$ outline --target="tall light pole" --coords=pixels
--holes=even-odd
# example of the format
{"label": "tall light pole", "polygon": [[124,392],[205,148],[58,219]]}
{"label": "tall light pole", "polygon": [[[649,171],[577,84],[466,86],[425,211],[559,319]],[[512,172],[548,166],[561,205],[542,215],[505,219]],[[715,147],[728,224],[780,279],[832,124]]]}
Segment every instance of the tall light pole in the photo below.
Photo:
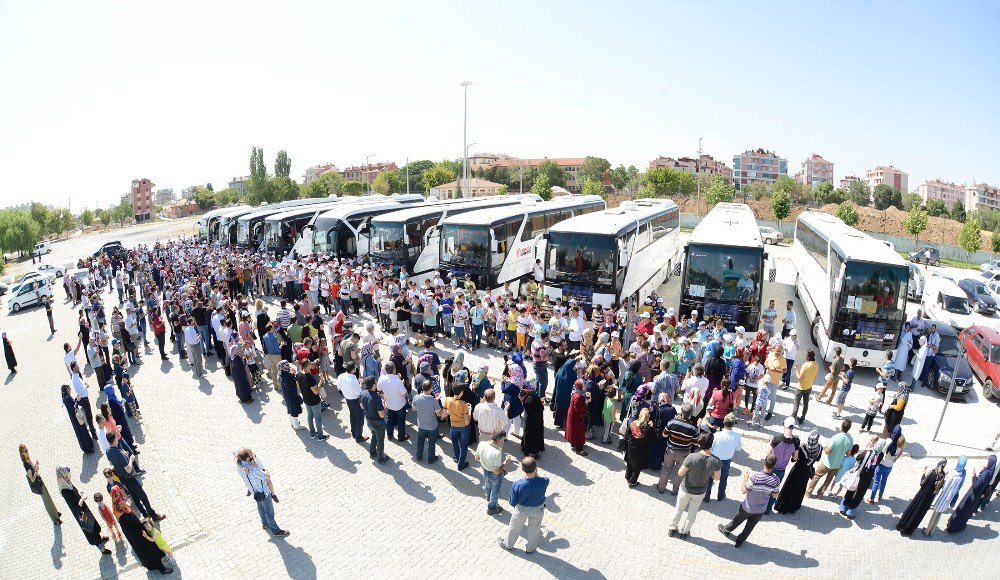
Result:
{"label": "tall light pole", "polygon": [[372,156],[375,156],[375,154],[371,154],[366,156],[365,170],[364,177],[366,184],[366,190],[369,195],[371,194],[371,181],[369,176],[370,170],[370,165],[369,161]]}
{"label": "tall light pole", "polygon": [[[462,188],[463,197],[475,197],[468,194],[469,188],[469,179],[466,174],[465,179],[463,186],[463,190]],[[469,143],[469,144],[465,146],[465,158],[468,159],[468,149],[477,144],[478,143]]]}
{"label": "tall light pole", "polygon": [[[463,181],[466,190],[468,186],[468,177],[467,148],[466,144],[467,140],[467,95],[468,87],[472,85],[472,81],[461,81],[460,86],[463,86],[464,111],[463,114]],[[465,195],[465,190],[463,190],[463,198]]]}

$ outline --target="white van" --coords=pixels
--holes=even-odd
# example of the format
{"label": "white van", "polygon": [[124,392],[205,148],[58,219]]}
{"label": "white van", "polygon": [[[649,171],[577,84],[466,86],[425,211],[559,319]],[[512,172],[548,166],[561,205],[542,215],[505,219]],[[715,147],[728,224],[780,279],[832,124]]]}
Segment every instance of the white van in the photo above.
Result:
{"label": "white van", "polygon": [[28,306],[40,305],[45,298],[51,300],[53,297],[52,287],[47,281],[40,279],[35,280],[24,283],[14,287],[11,291],[11,295],[7,302],[8,310],[15,313]]}
{"label": "white van", "polygon": [[47,241],[43,241],[36,244],[33,251],[34,255],[39,256],[50,253],[52,250],[51,243]]}
{"label": "white van", "polygon": [[921,301],[921,309],[924,318],[946,322],[959,332],[978,323],[965,293],[955,282],[948,278],[936,276],[928,276],[925,281],[923,297]]}

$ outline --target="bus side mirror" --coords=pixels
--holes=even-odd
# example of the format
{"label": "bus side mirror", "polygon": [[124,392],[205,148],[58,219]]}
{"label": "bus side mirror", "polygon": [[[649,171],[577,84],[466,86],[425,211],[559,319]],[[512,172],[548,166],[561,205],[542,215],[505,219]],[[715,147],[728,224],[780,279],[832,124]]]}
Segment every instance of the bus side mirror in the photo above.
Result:
{"label": "bus side mirror", "polygon": [[618,266],[622,268],[626,267],[628,264],[628,257],[627,253],[623,250],[619,252]]}

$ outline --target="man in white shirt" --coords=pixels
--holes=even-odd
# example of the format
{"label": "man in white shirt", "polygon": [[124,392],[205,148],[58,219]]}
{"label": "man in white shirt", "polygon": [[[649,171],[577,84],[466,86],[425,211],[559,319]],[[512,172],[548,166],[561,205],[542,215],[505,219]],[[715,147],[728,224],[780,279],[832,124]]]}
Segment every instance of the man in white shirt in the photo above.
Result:
{"label": "man in white shirt", "polygon": [[570,311],[571,315],[569,325],[569,334],[568,338],[571,350],[579,350],[582,338],[582,334],[586,327],[586,320],[584,315],[578,306],[574,306]]}
{"label": "man in white shirt", "polygon": [[183,328],[184,338],[189,360],[195,379],[204,376],[205,372],[203,362],[203,356],[200,343],[200,333],[193,317],[190,317]]}
{"label": "man in white shirt", "polygon": [[69,343],[64,343],[64,349],[65,353],[64,358],[64,363],[71,377],[73,373],[72,366],[78,362],[75,355],[81,347],[82,341],[77,344],[76,350],[72,348]]}
{"label": "man in white shirt", "polygon": [[494,433],[506,431],[507,423],[507,419],[506,412],[499,406],[495,402],[496,391],[491,388],[484,391],[484,401],[477,404],[473,411],[473,417],[477,423],[479,432],[479,441],[488,441]]}
{"label": "man in white shirt", "polygon": [[784,355],[786,359],[786,370],[782,377],[783,388],[790,387],[790,380],[797,356],[798,343],[797,332],[793,327],[783,342],[784,351]]}
{"label": "man in white shirt", "polygon": [[[378,380],[376,388],[383,396],[386,409],[386,421],[387,437],[391,440],[397,439],[401,441],[409,440],[409,436],[405,432],[405,417],[408,404],[406,387],[396,372],[395,364],[390,361],[385,363],[383,367],[383,374]],[[393,427],[397,428],[397,436],[393,437]]]}
{"label": "man in white shirt", "polygon": [[363,435],[362,429],[364,421],[364,414],[360,404],[360,397],[362,389],[360,382],[355,374],[345,372],[340,374],[337,380],[337,385],[338,389],[344,397],[349,410],[351,434],[355,441],[360,443],[368,440],[368,437]]}
{"label": "man in white shirt", "polygon": [[87,426],[93,439],[97,440],[98,438],[94,424],[92,408],[89,398],[89,391],[83,379],[78,363],[74,361],[71,366],[71,382],[76,402],[83,410],[85,414]]}
{"label": "man in white shirt", "polygon": [[795,327],[796,319],[793,302],[789,300],[786,304],[786,311],[785,316],[783,319],[783,327],[781,335],[785,339]]}
{"label": "man in white shirt", "polygon": [[536,259],[535,263],[533,267],[533,276],[534,280],[540,284],[544,282],[544,270],[540,259]]}

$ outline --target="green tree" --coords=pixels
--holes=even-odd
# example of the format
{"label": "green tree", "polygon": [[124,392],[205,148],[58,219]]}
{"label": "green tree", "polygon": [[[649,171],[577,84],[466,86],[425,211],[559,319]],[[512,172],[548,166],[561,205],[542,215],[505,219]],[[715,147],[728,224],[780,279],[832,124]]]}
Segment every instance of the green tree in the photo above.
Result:
{"label": "green tree", "polygon": [[915,246],[917,244],[920,234],[928,228],[928,212],[919,205],[914,205],[909,212],[903,223],[904,228],[914,237]]}
{"label": "green tree", "polygon": [[847,225],[852,227],[856,226],[859,220],[859,217],[854,204],[848,201],[845,201],[839,205],[836,212],[836,216],[842,220]]}
{"label": "green tree", "polygon": [[94,212],[86,208],[80,215],[79,220],[84,227],[88,227],[92,224],[95,217]]}
{"label": "green tree", "polygon": [[949,211],[945,202],[940,199],[932,198],[927,200],[926,207],[926,212],[929,216],[940,217],[950,217]]}
{"label": "green tree", "polygon": [[893,206],[898,208],[902,208],[902,197],[899,190],[886,184],[878,184],[872,192],[873,205],[876,209],[881,211]]}
{"label": "green tree", "polygon": [[122,202],[112,210],[112,218],[116,221],[118,221],[120,226],[123,228],[126,222],[134,219],[134,215],[132,212],[132,207],[130,201],[127,200]]}
{"label": "green tree", "polygon": [[456,174],[446,163],[438,163],[427,169],[423,173],[422,178],[425,193],[429,193],[431,189],[438,186],[456,180]]}
{"label": "green tree", "polygon": [[210,182],[206,184],[206,189],[214,192],[214,189],[211,183]]}
{"label": "green tree", "polygon": [[707,187],[701,191],[707,206],[713,207],[717,204],[723,202],[732,202],[735,197],[735,188],[726,178],[718,175],[713,175]]}
{"label": "green tree", "polygon": [[967,215],[965,210],[964,205],[961,201],[957,200],[953,203],[951,211],[951,218],[957,221],[962,222],[966,222]]}
{"label": "green tree", "polygon": [[627,167],[620,165],[610,171],[610,179],[615,190],[620,192],[624,190],[632,183],[639,179],[640,174],[637,168],[633,165]]}
{"label": "green tree", "polygon": [[599,184],[603,183],[605,177],[611,169],[611,165],[606,159],[592,156],[587,156],[577,173],[577,181],[582,184],[589,180],[595,181]]}
{"label": "green tree", "polygon": [[[410,162],[398,170],[402,185],[399,191],[405,191],[406,187],[407,173],[411,192],[418,192],[423,190],[423,173],[435,165],[432,161],[424,159]],[[505,181],[498,181],[495,179],[490,179],[499,183],[508,183]]]}
{"label": "green tree", "polygon": [[266,167],[264,163],[264,156],[262,148],[253,147],[250,162],[250,178],[249,182],[245,184],[245,201],[251,205],[258,205],[262,202],[274,202],[274,195],[271,189],[271,181],[269,180]]}
{"label": "green tree", "polygon": [[321,175],[315,180],[306,185],[302,186],[301,191],[302,197],[309,198],[314,198],[327,197],[331,195],[341,195],[343,186],[345,181],[341,173],[331,171]]}
{"label": "green tree", "polygon": [[809,193],[804,186],[792,178],[786,175],[779,175],[772,188],[772,193],[775,194],[780,192],[787,194],[790,200],[796,203],[804,203]]}
{"label": "green tree", "polygon": [[[404,174],[398,168],[397,170],[387,171],[379,174],[372,185],[372,189],[380,193],[386,194],[393,193],[405,192],[406,188],[406,179]],[[410,180],[411,189],[417,189],[415,182]]]}
{"label": "green tree", "polygon": [[454,176],[462,176],[463,164],[462,159],[452,160],[447,160],[447,159],[437,164],[449,169]]}
{"label": "green tree", "polygon": [[537,169],[538,175],[545,175],[548,179],[549,187],[565,187],[567,174],[566,171],[559,166],[554,161],[546,160],[538,164]]}
{"label": "green tree", "polygon": [[778,222],[780,227],[781,221],[788,217],[791,211],[791,200],[789,194],[783,189],[779,189],[772,194],[770,204],[772,212],[775,218]]}
{"label": "green tree", "polygon": [[47,232],[53,234],[57,237],[71,228],[73,224],[72,214],[65,208],[59,208],[49,212],[48,219],[48,223],[46,228]]}
{"label": "green tree", "polygon": [[505,184],[501,184],[497,189],[497,194],[500,195],[507,195],[508,193],[508,186]]}
{"label": "green tree", "polygon": [[535,180],[531,190],[534,193],[538,195],[544,200],[550,200],[552,196],[552,186],[547,174],[539,173]]}
{"label": "green tree", "polygon": [[981,248],[981,224],[977,216],[973,215],[967,217],[967,218],[961,230],[959,240],[959,244],[968,255],[971,262],[971,254],[977,251]]}
{"label": "green tree", "polygon": [[995,254],[1000,253],[1000,228],[995,228],[991,234],[991,251]]}
{"label": "green tree", "polygon": [[110,224],[113,219],[112,211],[109,209],[105,209],[103,210],[98,210],[97,215],[102,224],[106,228]]}
{"label": "green tree", "polygon": [[852,180],[850,187],[850,198],[857,206],[866,207],[871,204],[871,192],[866,183],[858,180]]}
{"label": "green tree", "polygon": [[239,198],[239,192],[234,188],[228,188],[215,193],[215,204],[217,207],[222,206],[226,206],[235,203]]}
{"label": "green tree", "polygon": [[656,197],[687,196],[697,191],[697,183],[693,174],[686,171],[665,167],[658,167],[646,171],[641,178],[640,197]]}
{"label": "green tree", "polygon": [[44,238],[48,232],[47,228],[49,224],[49,211],[46,206],[38,202],[32,202],[30,208],[30,217],[38,224],[40,237]]}
{"label": "green tree", "polygon": [[604,188],[600,182],[594,179],[587,179],[582,182],[581,193],[584,195],[597,195],[605,198],[605,192]]}
{"label": "green tree", "polygon": [[210,209],[216,206],[217,199],[214,193],[206,188],[198,187],[195,190],[192,201],[198,205],[199,209],[206,210]]}
{"label": "green tree", "polygon": [[291,164],[290,158],[285,150],[280,150],[276,157],[274,174],[278,177],[283,177],[287,178],[290,176]]}
{"label": "green tree", "polygon": [[831,182],[822,182],[813,189],[812,196],[818,204],[823,205],[842,202],[843,198],[839,197]]}
{"label": "green tree", "polygon": [[293,200],[299,198],[299,186],[295,181],[286,176],[276,176],[271,179],[270,189],[272,193],[272,201],[279,202]]}
{"label": "green tree", "polygon": [[755,200],[760,200],[772,193],[768,186],[765,182],[755,181],[745,187],[746,196]]}
{"label": "green tree", "polygon": [[31,213],[23,210],[1,210],[0,215],[0,251],[5,252],[17,252],[22,255],[30,254],[34,247],[41,238],[41,227]]}
{"label": "green tree", "polygon": [[365,194],[367,187],[365,183],[357,180],[348,180],[350,181],[345,181],[342,187],[342,191],[343,195],[357,196]]}

